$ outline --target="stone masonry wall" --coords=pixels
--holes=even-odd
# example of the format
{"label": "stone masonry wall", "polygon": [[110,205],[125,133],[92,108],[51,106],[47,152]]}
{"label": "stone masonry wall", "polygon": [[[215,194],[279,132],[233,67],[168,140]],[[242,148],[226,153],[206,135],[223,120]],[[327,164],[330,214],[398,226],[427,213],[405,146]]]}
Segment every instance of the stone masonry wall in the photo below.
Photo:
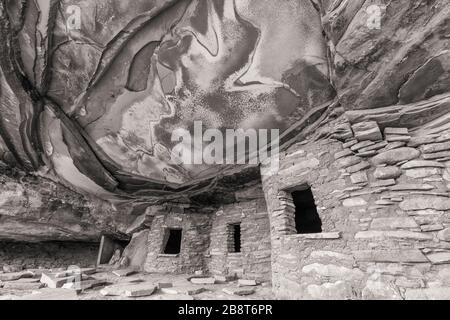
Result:
{"label": "stone masonry wall", "polygon": [[[271,262],[270,229],[268,215],[263,193],[260,191],[261,197],[255,200],[245,201],[223,206],[214,214],[212,223],[211,240],[209,251],[210,255],[208,266],[209,271],[213,274],[236,274],[241,277],[254,279],[269,280],[271,276]],[[240,223],[241,229],[241,253],[235,253],[229,252],[229,246],[234,243],[230,236],[229,225]]]}
{"label": "stone masonry wall", "polygon": [[[277,175],[263,177],[263,186],[267,202],[271,227],[273,288],[277,297],[291,299],[420,299],[450,298],[450,135],[419,135],[420,131],[411,133],[405,128],[379,128],[376,122],[369,121],[353,125],[339,134],[343,142],[331,139],[300,143],[292,146],[280,158],[280,170]],[[295,230],[294,209],[291,191],[307,185],[312,188],[319,214],[323,223],[323,232],[318,234],[297,235]]]}
{"label": "stone masonry wall", "polygon": [[[193,273],[198,270],[205,270],[205,254],[209,246],[209,238],[211,227],[210,215],[201,214],[167,213],[169,214],[161,214],[154,217],[148,237],[148,251],[144,268],[145,272],[166,273]],[[166,232],[168,228],[182,229],[181,253],[177,255],[171,255],[163,254],[164,244]]]}

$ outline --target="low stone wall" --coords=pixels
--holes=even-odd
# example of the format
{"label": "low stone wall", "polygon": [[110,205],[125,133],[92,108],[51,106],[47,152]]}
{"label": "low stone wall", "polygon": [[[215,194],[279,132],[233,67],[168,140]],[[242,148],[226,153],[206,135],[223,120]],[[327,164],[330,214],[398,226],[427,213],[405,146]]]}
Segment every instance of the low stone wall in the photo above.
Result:
{"label": "low stone wall", "polygon": [[[210,216],[203,214],[168,213],[167,215],[161,214],[154,217],[148,236],[148,251],[144,267],[145,272],[166,273],[193,273],[199,270],[206,270],[205,255],[209,245],[209,238],[211,227],[211,221]],[[169,228],[182,229],[182,237],[180,254],[176,255],[163,254],[166,231]]]}
{"label": "low stone wall", "polygon": [[[271,277],[271,266],[270,226],[264,196],[261,189],[261,198],[249,201],[245,201],[224,206],[220,210],[216,212],[212,218],[211,244],[209,249],[210,257],[208,265],[209,271],[214,274],[236,274],[242,277],[269,280]],[[229,225],[240,223],[241,233],[241,253],[236,253],[229,252],[230,240],[230,236]]]}
{"label": "low stone wall", "polygon": [[[267,201],[271,226],[273,287],[277,297],[296,299],[383,299],[450,298],[450,137],[443,135],[412,136],[406,128],[386,128],[383,133],[375,122],[364,122],[342,131],[340,139],[344,136],[345,142],[330,139],[294,145],[281,158],[281,166],[278,175],[263,177],[263,186]],[[323,223],[323,233],[311,235],[296,235],[294,215],[295,210],[291,191],[306,184],[312,188],[319,214]]]}
{"label": "low stone wall", "polygon": [[18,242],[0,242],[0,272],[3,266],[16,266],[24,269],[45,268],[53,268],[73,266],[86,267],[95,266],[97,257],[99,244],[95,243],[61,242],[44,242],[40,243]]}

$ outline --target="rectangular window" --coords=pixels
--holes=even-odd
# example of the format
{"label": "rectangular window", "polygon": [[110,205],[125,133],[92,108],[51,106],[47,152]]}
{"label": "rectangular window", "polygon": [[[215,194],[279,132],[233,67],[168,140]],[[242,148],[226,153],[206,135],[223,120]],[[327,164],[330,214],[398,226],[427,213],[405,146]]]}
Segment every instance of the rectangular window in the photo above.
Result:
{"label": "rectangular window", "polygon": [[292,195],[295,207],[295,223],[297,234],[322,233],[322,223],[317,210],[313,194],[311,188],[308,187],[307,189],[299,191],[292,192]]}
{"label": "rectangular window", "polygon": [[179,254],[181,249],[182,231],[182,229],[169,229],[167,230],[166,239],[167,239],[165,243],[163,253],[166,254]]}
{"label": "rectangular window", "polygon": [[228,252],[233,253],[237,253],[241,252],[241,225],[239,224],[232,224],[228,225]]}

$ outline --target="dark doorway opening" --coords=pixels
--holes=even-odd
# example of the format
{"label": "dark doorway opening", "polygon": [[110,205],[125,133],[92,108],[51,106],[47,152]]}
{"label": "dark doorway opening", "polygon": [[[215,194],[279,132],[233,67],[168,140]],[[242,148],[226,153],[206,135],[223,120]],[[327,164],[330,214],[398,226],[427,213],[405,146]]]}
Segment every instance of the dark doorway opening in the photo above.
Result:
{"label": "dark doorway opening", "polygon": [[229,225],[229,252],[232,253],[240,253],[241,251],[241,225],[239,224],[231,224],[233,225]]}
{"label": "dark doorway opening", "polygon": [[167,233],[168,231],[167,240],[164,249],[164,254],[179,254],[181,249],[182,231],[181,229],[168,229]]}
{"label": "dark doorway opening", "polygon": [[292,196],[294,201],[295,209],[295,222],[296,230],[298,234],[316,233],[322,233],[322,223],[318,213],[311,187],[304,190],[292,192]]}

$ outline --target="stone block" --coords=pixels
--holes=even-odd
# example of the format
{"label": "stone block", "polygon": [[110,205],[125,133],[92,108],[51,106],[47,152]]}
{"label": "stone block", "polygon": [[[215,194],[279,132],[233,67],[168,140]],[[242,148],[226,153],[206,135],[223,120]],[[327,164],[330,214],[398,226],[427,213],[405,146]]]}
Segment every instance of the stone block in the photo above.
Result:
{"label": "stone block", "polygon": [[367,169],[371,167],[370,163],[364,161],[362,162],[357,164],[346,168],[346,171],[351,174],[354,173]]}
{"label": "stone block", "polygon": [[43,283],[39,283],[31,282],[30,283],[24,282],[13,281],[9,281],[2,284],[4,289],[18,290],[37,290],[44,287],[44,285]]}
{"label": "stone block", "polygon": [[357,261],[368,262],[391,263],[428,263],[429,261],[421,251],[417,249],[411,249],[399,250],[394,249],[390,250],[367,250],[353,251],[353,255],[354,255]]}
{"label": "stone block", "polygon": [[173,286],[174,285],[170,282],[157,282],[157,287],[158,289],[167,288],[172,288]]}
{"label": "stone block", "polygon": [[407,162],[400,167],[403,169],[407,169],[426,168],[445,168],[445,165],[441,163],[436,161],[418,160],[413,160]]}
{"label": "stone block", "polygon": [[450,228],[447,228],[441,231],[437,234],[438,239],[442,241],[450,242]]}
{"label": "stone block", "polygon": [[440,159],[446,159],[450,157],[450,151],[442,151],[444,152],[440,152],[425,154],[424,153],[423,158],[427,160],[436,160],[437,158],[438,162]]}
{"label": "stone block", "polygon": [[336,160],[349,156],[353,155],[353,152],[349,149],[344,149],[343,151],[337,152],[334,156]]}
{"label": "stone block", "polygon": [[355,151],[355,152],[361,149],[366,148],[370,146],[376,145],[375,144],[375,142],[371,141],[363,141],[353,145],[350,149],[351,151]]}
{"label": "stone block", "polygon": [[205,291],[206,291],[206,289],[202,287],[201,287],[200,287],[180,286],[182,287],[162,288],[161,287],[161,292],[167,294],[180,295],[178,294],[189,295],[194,295],[199,294]]}
{"label": "stone block", "polygon": [[354,133],[355,138],[359,141],[363,141],[368,140],[375,141],[382,140],[382,134],[377,123],[374,121],[366,121],[368,122],[363,122],[355,124],[351,127]]}
{"label": "stone block", "polygon": [[338,281],[333,283],[324,283],[320,285],[311,284],[307,286],[306,291],[310,298],[317,300],[349,300],[355,298],[355,294],[351,284],[343,281]]}
{"label": "stone block", "polygon": [[444,286],[442,287],[438,287],[419,289],[406,289],[405,295],[405,299],[408,300],[450,300],[450,287]]}
{"label": "stone block", "polygon": [[327,265],[316,263],[304,266],[302,269],[302,273],[307,274],[315,274],[322,277],[326,277],[335,278],[346,281],[359,280],[363,278],[365,274],[361,270],[357,269],[352,269],[337,265],[328,264]]}
{"label": "stone block", "polygon": [[450,199],[448,198],[436,196],[427,196],[422,195],[407,199],[400,203],[400,209],[407,211],[413,211],[431,209],[433,210],[444,211],[450,210]]}
{"label": "stone block", "polygon": [[48,287],[53,289],[60,288],[65,284],[71,282],[73,282],[76,278],[76,276],[72,276],[56,278],[55,274],[49,273],[42,273],[41,277],[40,282],[47,285]]}
{"label": "stone block", "polygon": [[399,229],[418,228],[419,226],[413,218],[409,217],[397,217],[393,218],[374,218],[371,224],[371,229],[382,230]]}
{"label": "stone block", "polygon": [[349,156],[340,159],[336,161],[336,164],[339,168],[344,169],[355,165],[360,163],[362,161],[359,157],[355,156]]}
{"label": "stone block", "polygon": [[395,142],[409,142],[411,138],[410,136],[404,135],[386,135],[385,140],[390,143]]}
{"label": "stone block", "polygon": [[450,264],[450,251],[445,251],[447,252],[438,252],[432,253],[427,255],[427,257],[431,262],[433,264]]}
{"label": "stone block", "polygon": [[59,289],[45,288],[41,289],[35,293],[21,297],[17,300],[40,300],[44,301],[49,300],[79,300],[77,294],[75,290]]}
{"label": "stone block", "polygon": [[190,282],[194,284],[204,284],[202,285],[209,284],[214,284],[216,283],[216,279],[211,277],[194,277],[190,279]]}
{"label": "stone block", "polygon": [[374,176],[375,178],[380,180],[387,179],[394,179],[399,177],[400,175],[401,177],[402,171],[397,167],[393,166],[390,166],[386,167],[379,167],[375,169]]}
{"label": "stone block", "polygon": [[137,273],[137,270],[132,268],[130,269],[128,269],[116,270],[112,272],[115,275],[119,277],[126,277],[134,274]]}
{"label": "stone block", "polygon": [[368,280],[365,286],[362,291],[362,298],[366,300],[402,300],[402,297],[397,288],[392,284],[381,281]]}
{"label": "stone block", "polygon": [[240,279],[238,281],[238,285],[241,286],[256,286],[259,284],[255,281],[257,280]]}
{"label": "stone block", "polygon": [[236,280],[236,276],[234,275],[215,275],[214,278],[216,279],[216,283],[225,283],[230,282]]}
{"label": "stone block", "polygon": [[255,290],[252,288],[239,288],[232,287],[228,288],[223,288],[222,291],[227,294],[231,295],[240,296],[246,296],[251,295],[255,293]]}
{"label": "stone block", "polygon": [[429,191],[434,189],[436,188],[432,185],[426,184],[400,184],[390,187],[390,190],[393,191]]}
{"label": "stone block", "polygon": [[430,144],[435,142],[435,138],[430,136],[420,136],[416,137],[412,137],[408,144],[409,147],[418,147],[425,144]]}
{"label": "stone block", "polygon": [[373,188],[387,187],[394,186],[396,183],[397,182],[393,179],[387,179],[385,180],[381,180],[371,183],[370,187],[371,186]]}
{"label": "stone block", "polygon": [[449,151],[450,149],[450,142],[447,142],[443,143],[439,143],[431,144],[423,146],[423,152],[427,154],[432,153],[440,152],[445,151]]}
{"label": "stone block", "polygon": [[153,294],[156,291],[157,287],[153,284],[145,283],[141,283],[143,284],[138,284],[131,286],[129,286],[124,289],[124,293],[123,295],[127,297],[140,297],[149,296]]}
{"label": "stone block", "polygon": [[367,205],[367,202],[362,198],[348,198],[350,199],[345,199],[343,202],[343,206],[346,207],[354,207],[363,206]]}
{"label": "stone block", "polygon": [[351,175],[350,178],[352,182],[352,183],[357,184],[367,183],[368,181],[368,177],[366,172],[364,171],[360,171],[362,172],[358,172]]}
{"label": "stone block", "polygon": [[366,240],[374,239],[378,239],[380,240],[387,239],[410,240],[425,241],[434,239],[431,235],[419,232],[406,231],[400,230],[402,231],[360,231],[355,235],[355,239],[359,239],[361,240],[368,239]]}
{"label": "stone block", "polygon": [[90,279],[88,280],[83,280],[79,282],[70,282],[66,283],[61,287],[64,289],[69,289],[79,291],[83,291],[97,287],[99,287],[107,284],[107,281],[102,279]]}
{"label": "stone block", "polygon": [[331,240],[340,239],[341,237],[341,233],[339,232],[324,232],[322,233],[302,234],[298,234],[294,236],[297,238],[303,240],[303,239],[308,240]]}
{"label": "stone block", "polygon": [[410,169],[406,170],[406,176],[410,177],[411,178],[417,179],[429,177],[435,175],[440,175],[441,173],[441,169],[437,168],[416,168],[414,169]]}
{"label": "stone block", "polygon": [[384,131],[384,134],[387,135],[409,135],[409,131],[408,128],[400,128],[386,127]]}
{"label": "stone block", "polygon": [[26,271],[21,271],[23,272],[6,273],[0,274],[0,281],[11,281],[18,280],[22,278],[29,278],[33,277],[33,273]]}

